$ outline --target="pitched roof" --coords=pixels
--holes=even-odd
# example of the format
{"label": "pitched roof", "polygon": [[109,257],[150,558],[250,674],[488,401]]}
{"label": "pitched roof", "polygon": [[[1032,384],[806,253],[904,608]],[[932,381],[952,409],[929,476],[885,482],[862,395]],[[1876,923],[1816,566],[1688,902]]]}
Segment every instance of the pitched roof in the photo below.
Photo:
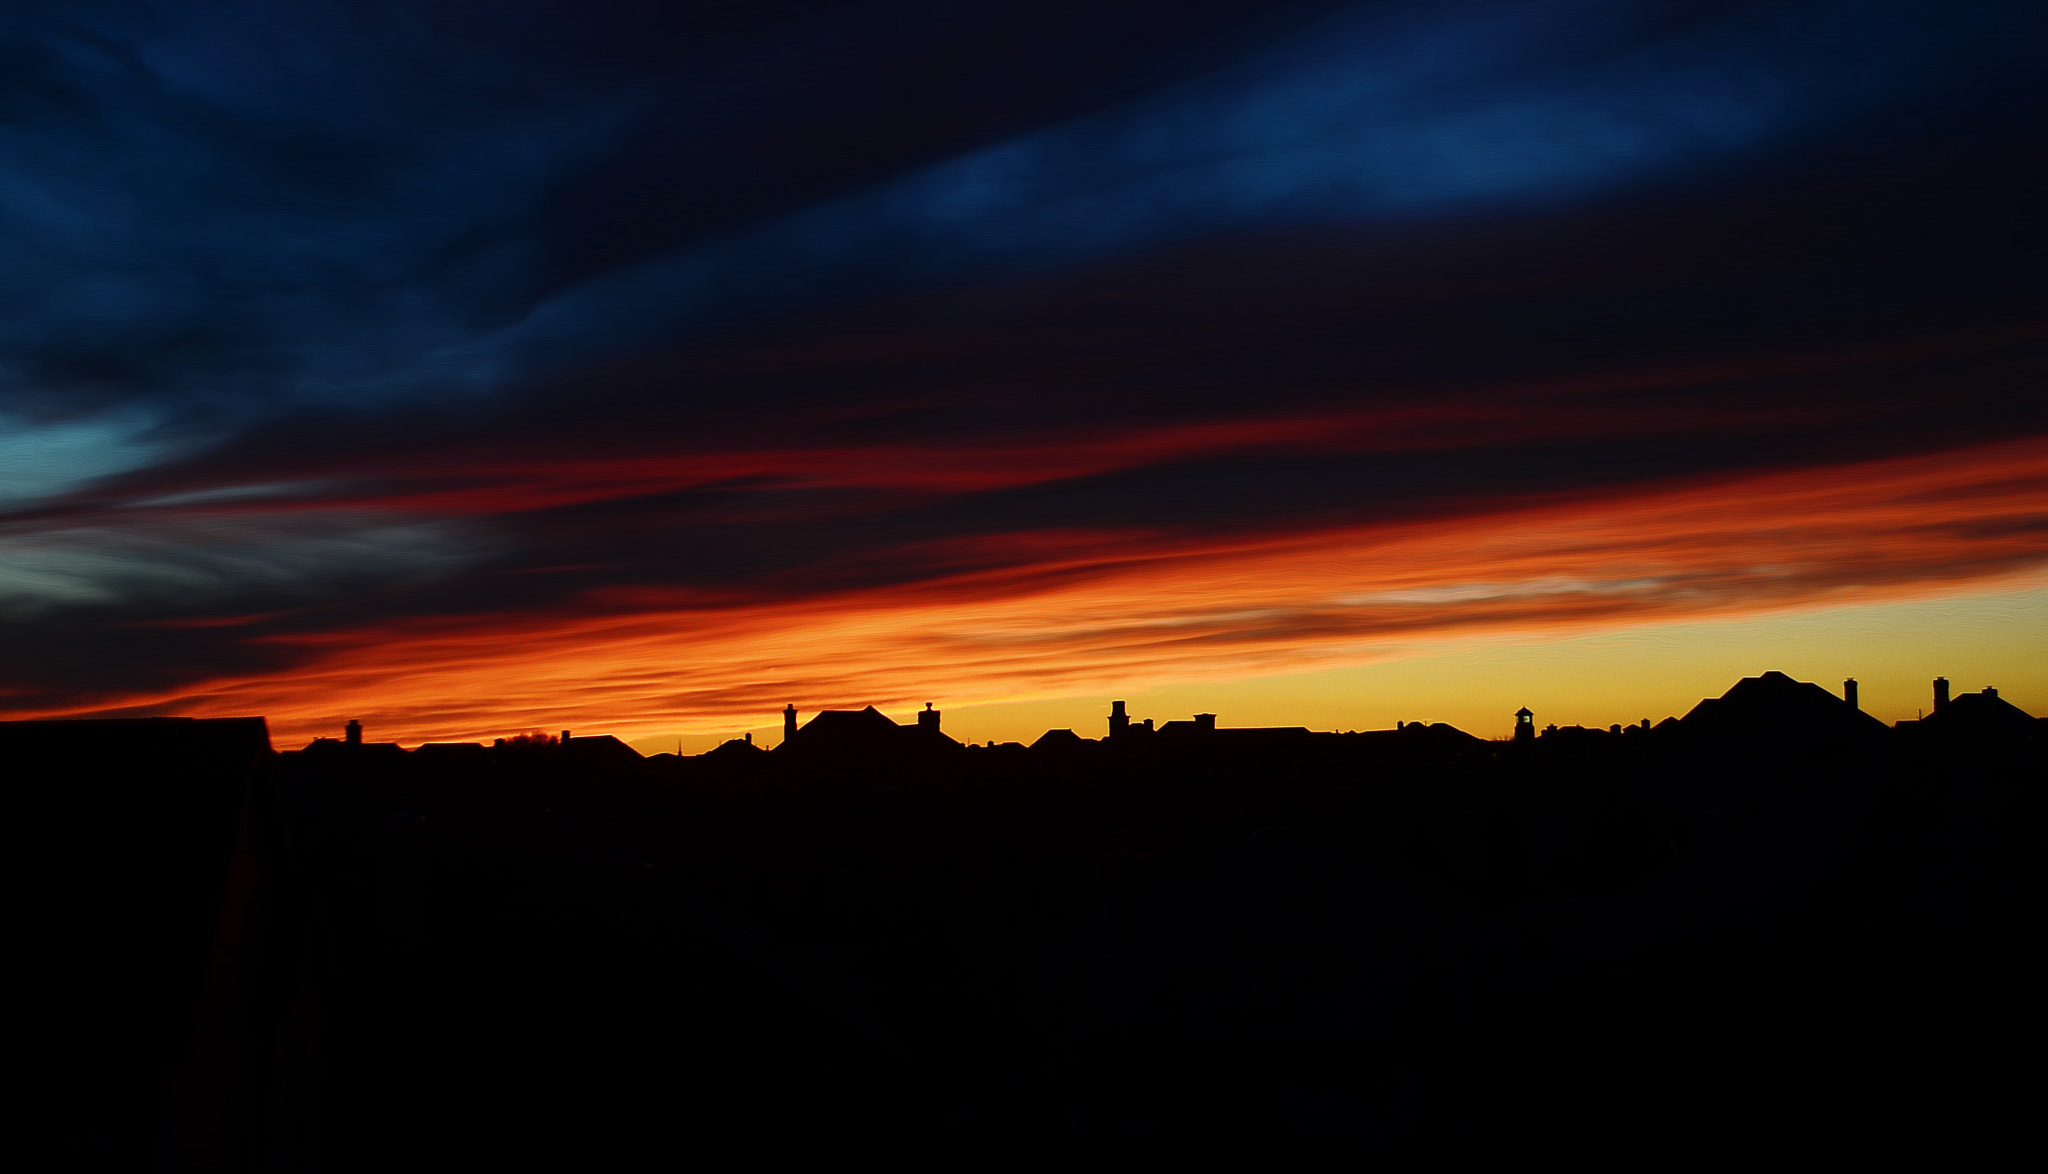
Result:
{"label": "pitched roof", "polygon": [[747,758],[765,751],[744,739],[731,739],[704,753],[701,757],[717,760]]}
{"label": "pitched roof", "polygon": [[1789,742],[1859,742],[1883,738],[1890,732],[1884,724],[1816,684],[1798,681],[1776,670],[1740,680],[1721,697],[1703,700],[1680,720],[1680,727],[1692,735]]}
{"label": "pitched roof", "polygon": [[823,710],[801,726],[776,749],[806,752],[820,751],[841,753],[893,746],[903,728],[871,705],[859,710]]}
{"label": "pitched roof", "polygon": [[1978,736],[2025,735],[2038,728],[2036,718],[1997,695],[1996,689],[1988,689],[1980,693],[1964,693],[1951,698],[1947,704],[1921,720],[1927,728],[1951,734],[1966,734]]}
{"label": "pitched roof", "polygon": [[644,758],[640,753],[613,735],[574,736],[560,744],[570,760],[587,765],[604,765],[636,763]]}

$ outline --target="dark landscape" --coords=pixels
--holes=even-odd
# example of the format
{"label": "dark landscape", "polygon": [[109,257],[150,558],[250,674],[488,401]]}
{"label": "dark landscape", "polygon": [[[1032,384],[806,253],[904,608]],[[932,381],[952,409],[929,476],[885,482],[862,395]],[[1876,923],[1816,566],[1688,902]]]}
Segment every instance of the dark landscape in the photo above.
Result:
{"label": "dark landscape", "polygon": [[1987,1156],[2023,1141],[2032,922],[2048,729],[1989,690],[1942,697],[1925,719],[1886,726],[1823,687],[1766,672],[1672,720],[1600,730],[1518,723],[1513,739],[1485,741],[1439,723],[1342,734],[1110,716],[1104,731],[1051,731],[1031,745],[959,746],[930,711],[902,725],[873,710],[808,714],[772,752],[738,739],[697,757],[643,756],[610,737],[546,736],[403,749],[353,730],[278,754],[259,719],[0,722],[0,753],[41,810],[23,826],[51,873],[57,1011],[72,1136],[101,1169],[617,1169],[727,1157],[944,1161],[1330,1157],[1411,1161],[1550,1156],[1618,1160]]}

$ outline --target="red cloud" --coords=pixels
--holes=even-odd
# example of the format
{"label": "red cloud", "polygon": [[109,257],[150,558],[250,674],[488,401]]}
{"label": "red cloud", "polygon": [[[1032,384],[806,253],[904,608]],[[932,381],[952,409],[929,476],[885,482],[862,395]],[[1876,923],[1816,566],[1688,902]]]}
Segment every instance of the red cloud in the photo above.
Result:
{"label": "red cloud", "polygon": [[[627,735],[750,724],[795,698],[803,707],[950,697],[955,703],[1327,667],[1371,660],[1386,643],[1489,633],[1574,633],[1603,626],[1933,594],[2040,571],[2048,562],[2048,438],[1999,446],[1607,495],[1584,494],[1458,519],[1340,526],[1296,534],[1223,538],[1078,529],[981,536],[951,547],[874,552],[873,556],[972,567],[903,585],[777,598],[677,589],[594,592],[561,609],[407,620],[286,638],[305,657],[296,670],[117,700],[187,714],[266,713],[286,744],[355,714],[416,739],[486,736],[520,728],[597,725]],[[1003,565],[982,567],[974,545],[1002,544]]]}

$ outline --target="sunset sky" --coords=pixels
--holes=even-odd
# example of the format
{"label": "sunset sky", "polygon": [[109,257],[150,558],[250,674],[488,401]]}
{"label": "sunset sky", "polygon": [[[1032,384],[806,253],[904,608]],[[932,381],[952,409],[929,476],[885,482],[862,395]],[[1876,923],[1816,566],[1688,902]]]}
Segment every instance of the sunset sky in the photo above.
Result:
{"label": "sunset sky", "polygon": [[1911,719],[1938,674],[2048,716],[2048,80],[2039,0],[1385,0],[1381,2],[965,0],[19,0],[0,13],[0,716],[264,715],[282,749],[361,719],[375,740],[468,740],[568,728],[691,753],[749,729],[772,745],[783,709],[941,707],[956,738],[1028,741],[1050,726],[1096,736],[1112,697],[1142,716],[1359,730],[1424,719],[1500,737],[1521,704],[1558,724],[1658,720],[1769,668],[1830,687],[1856,676],[1869,712]]}

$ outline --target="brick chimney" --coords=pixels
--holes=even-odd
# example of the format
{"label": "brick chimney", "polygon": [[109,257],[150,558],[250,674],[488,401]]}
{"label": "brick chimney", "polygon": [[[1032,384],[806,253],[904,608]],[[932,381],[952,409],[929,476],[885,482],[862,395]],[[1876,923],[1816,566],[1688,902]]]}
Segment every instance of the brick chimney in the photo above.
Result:
{"label": "brick chimney", "polygon": [[928,729],[934,732],[939,732],[941,712],[933,708],[933,703],[927,702],[925,709],[917,714],[917,721],[920,729]]}
{"label": "brick chimney", "polygon": [[345,744],[352,746],[358,746],[362,744],[362,726],[359,720],[351,719],[345,726]]}
{"label": "brick chimney", "polygon": [[1846,703],[1853,709],[1860,709],[1858,687],[1858,683],[1854,678],[1845,679],[1843,686],[1843,696]]}
{"label": "brick chimney", "polygon": [[787,744],[794,736],[797,729],[797,709],[792,702],[783,710],[783,742]]}
{"label": "brick chimney", "polygon": [[1212,714],[1202,713],[1193,715],[1195,726],[1198,731],[1213,732],[1216,727],[1216,715]]}
{"label": "brick chimney", "polygon": [[1112,701],[1112,711],[1108,720],[1109,734],[1112,738],[1125,734],[1129,727],[1130,721],[1126,709],[1126,702],[1121,700]]}
{"label": "brick chimney", "polygon": [[1949,682],[1945,677],[1938,677],[1933,681],[1934,697],[1934,710],[1938,713],[1945,709],[1949,702],[1950,697]]}

